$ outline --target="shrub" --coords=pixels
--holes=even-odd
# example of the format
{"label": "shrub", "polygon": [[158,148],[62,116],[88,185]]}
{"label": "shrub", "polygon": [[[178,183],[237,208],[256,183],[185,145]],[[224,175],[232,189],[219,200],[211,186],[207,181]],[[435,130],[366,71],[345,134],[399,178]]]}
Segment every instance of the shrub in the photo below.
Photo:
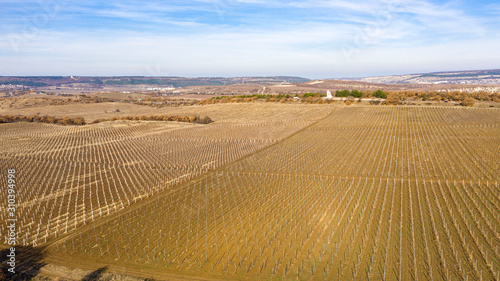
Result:
{"label": "shrub", "polygon": [[398,105],[402,104],[402,99],[399,95],[395,93],[391,93],[383,103],[385,105]]}
{"label": "shrub", "polygon": [[64,125],[72,125],[74,124],[74,120],[67,116],[65,116],[61,121],[60,119],[58,123],[60,123]]}
{"label": "shrub", "polygon": [[213,122],[211,118],[207,116],[206,116],[202,118],[199,118],[199,117],[193,122],[195,123],[204,124],[208,124]]}
{"label": "shrub", "polygon": [[80,116],[76,117],[74,119],[74,124],[77,125],[84,125],[86,124],[84,118]]}
{"label": "shrub", "polygon": [[387,97],[387,93],[379,89],[380,90],[378,90],[373,93],[373,96],[377,98],[386,99]]}
{"label": "shrub", "polygon": [[474,105],[475,100],[473,98],[469,97],[465,98],[461,103],[462,106],[470,107]]}

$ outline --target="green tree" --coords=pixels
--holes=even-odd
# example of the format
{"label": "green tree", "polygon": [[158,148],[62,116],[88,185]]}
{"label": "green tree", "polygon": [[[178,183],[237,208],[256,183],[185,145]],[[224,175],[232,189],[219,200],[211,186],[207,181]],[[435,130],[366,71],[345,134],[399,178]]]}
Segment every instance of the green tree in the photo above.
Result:
{"label": "green tree", "polygon": [[380,90],[375,91],[373,94],[374,97],[379,98],[386,99],[387,97],[387,93],[379,89]]}
{"label": "green tree", "polygon": [[336,93],[336,97],[347,97],[351,95],[351,92],[348,90],[337,90]]}
{"label": "green tree", "polygon": [[352,96],[356,98],[361,98],[364,94],[363,92],[356,90],[352,90],[351,92],[351,96]]}

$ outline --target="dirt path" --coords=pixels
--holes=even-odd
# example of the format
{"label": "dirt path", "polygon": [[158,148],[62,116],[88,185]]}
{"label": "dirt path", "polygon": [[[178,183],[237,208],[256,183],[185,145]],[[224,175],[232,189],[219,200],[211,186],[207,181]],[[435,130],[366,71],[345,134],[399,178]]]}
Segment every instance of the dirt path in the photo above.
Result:
{"label": "dirt path", "polygon": [[[172,273],[163,271],[159,269],[147,269],[138,265],[128,266],[121,266],[118,264],[106,264],[91,260],[83,260],[80,258],[71,257],[64,255],[51,253],[45,260],[46,263],[53,265],[58,265],[67,268],[76,268],[90,271],[94,271],[107,265],[106,273],[112,273],[143,278],[152,278],[157,280],[180,281],[185,281],[189,280],[196,281],[220,281],[235,280],[233,279],[221,279],[203,276],[203,277],[193,275],[193,276]],[[61,274],[50,269],[41,270],[44,275],[60,276]]]}

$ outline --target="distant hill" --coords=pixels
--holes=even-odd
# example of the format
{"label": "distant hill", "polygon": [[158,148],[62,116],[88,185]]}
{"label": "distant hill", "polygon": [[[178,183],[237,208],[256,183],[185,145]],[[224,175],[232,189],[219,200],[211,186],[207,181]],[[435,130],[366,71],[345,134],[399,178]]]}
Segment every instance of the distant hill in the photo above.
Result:
{"label": "distant hill", "polygon": [[418,74],[399,75],[375,77],[370,77],[355,79],[351,80],[374,83],[389,84],[457,84],[480,85],[500,85],[500,69],[494,70],[485,70],[463,71],[441,72]]}
{"label": "distant hill", "polygon": [[141,76],[113,77],[100,77],[78,76],[42,76],[30,77],[20,76],[18,77],[0,77],[0,85],[17,85],[31,87],[35,88],[40,87],[55,86],[59,87],[70,86],[74,84],[87,84],[87,86],[97,87],[117,85],[121,86],[132,85],[152,85],[165,86],[177,88],[192,86],[219,86],[243,83],[259,84],[263,85],[281,83],[299,83],[309,81],[309,79],[298,77],[279,76],[265,77],[233,77],[229,78],[219,77],[198,77],[194,78],[188,77],[145,77]]}

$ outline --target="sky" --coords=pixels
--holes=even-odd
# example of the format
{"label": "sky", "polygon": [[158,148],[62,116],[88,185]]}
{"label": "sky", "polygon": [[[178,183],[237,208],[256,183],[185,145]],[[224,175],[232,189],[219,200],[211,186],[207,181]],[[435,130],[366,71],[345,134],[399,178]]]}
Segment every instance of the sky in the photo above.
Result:
{"label": "sky", "polygon": [[24,0],[8,1],[0,0],[0,76],[72,75],[83,76],[176,76],[197,77],[276,76],[298,76],[312,79],[390,75],[445,71],[492,69],[500,69],[500,5],[498,1],[477,0],[438,1],[424,0],[362,0],[358,1],[338,0],[196,0],[144,1],[126,0],[114,1]]}

